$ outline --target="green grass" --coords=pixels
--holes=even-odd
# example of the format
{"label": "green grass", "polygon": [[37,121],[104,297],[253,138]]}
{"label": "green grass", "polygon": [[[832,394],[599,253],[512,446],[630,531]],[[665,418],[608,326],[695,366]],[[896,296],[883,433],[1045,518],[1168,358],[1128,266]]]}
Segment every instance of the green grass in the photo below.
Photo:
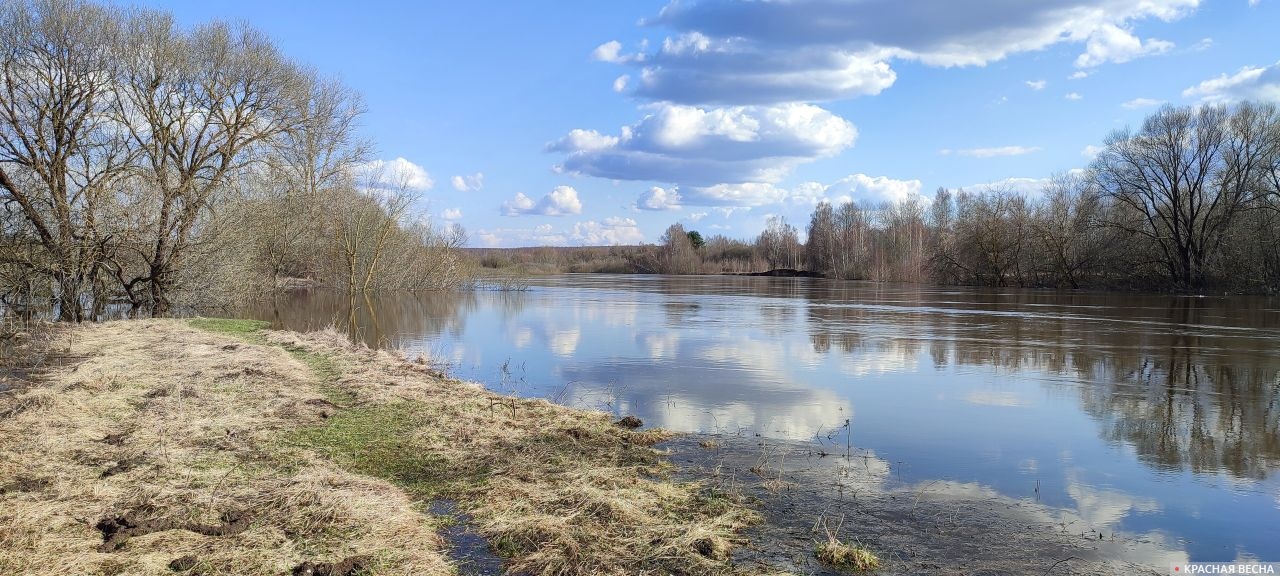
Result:
{"label": "green grass", "polygon": [[351,471],[386,479],[399,485],[417,498],[428,500],[451,493],[456,489],[473,487],[484,480],[484,473],[468,473],[451,464],[448,459],[414,438],[416,431],[429,422],[427,406],[418,402],[404,401],[387,404],[376,404],[347,408],[336,413],[322,425],[294,432],[291,439],[296,446],[314,449]]}
{"label": "green grass", "polygon": [[260,333],[271,326],[267,321],[218,318],[192,318],[187,323],[194,328],[235,337],[255,343],[261,343],[265,342]]}

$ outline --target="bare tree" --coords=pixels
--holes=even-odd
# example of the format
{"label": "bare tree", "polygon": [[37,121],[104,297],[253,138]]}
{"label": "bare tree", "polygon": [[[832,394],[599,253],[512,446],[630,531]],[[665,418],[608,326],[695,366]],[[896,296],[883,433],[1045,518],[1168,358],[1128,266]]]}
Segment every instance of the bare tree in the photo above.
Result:
{"label": "bare tree", "polygon": [[137,307],[144,304],[134,286],[146,284],[146,305],[152,315],[163,316],[171,312],[173,294],[184,259],[200,240],[201,225],[220,193],[227,192],[229,180],[253,162],[255,148],[297,125],[299,118],[289,107],[288,97],[303,79],[296,66],[279,54],[269,40],[255,30],[214,23],[185,33],[175,27],[170,14],[146,11],[132,18],[116,79],[120,96],[116,113],[139,155],[136,176],[140,181],[132,210],[145,215],[134,237],[133,248],[143,264],[128,277],[123,262],[115,261],[116,276]]}
{"label": "bare tree", "polygon": [[1176,288],[1184,290],[1204,287],[1211,259],[1220,247],[1231,222],[1266,193],[1260,184],[1267,159],[1274,156],[1277,144],[1274,134],[1276,106],[1244,103],[1233,106],[1165,107],[1147,119],[1137,132],[1127,129],[1112,133],[1092,167],[1100,194],[1119,206],[1107,224],[1148,240],[1158,252],[1158,260]]}
{"label": "bare tree", "polygon": [[836,268],[837,241],[834,210],[829,202],[822,202],[816,206],[807,229],[807,241],[805,247],[806,260],[810,271],[825,274],[832,274]]}
{"label": "bare tree", "polygon": [[659,270],[665,274],[696,274],[699,270],[700,260],[693,245],[689,234],[680,223],[670,225],[661,238],[659,262]]}
{"label": "bare tree", "polygon": [[20,235],[9,239],[18,243],[0,252],[4,262],[53,281],[56,292],[60,320],[79,321],[85,317],[83,296],[95,283],[112,237],[100,226],[100,207],[123,172],[129,154],[106,112],[113,101],[112,80],[107,73],[120,25],[116,14],[104,8],[72,0],[47,0],[33,3],[7,2],[0,4],[0,70],[4,83],[0,93],[0,195],[7,208],[26,222]]}
{"label": "bare tree", "polygon": [[771,216],[768,220],[766,228],[757,239],[757,248],[768,263],[771,268],[793,268],[797,266],[800,260],[800,247],[797,231],[794,227],[786,222],[785,217],[777,216]]}

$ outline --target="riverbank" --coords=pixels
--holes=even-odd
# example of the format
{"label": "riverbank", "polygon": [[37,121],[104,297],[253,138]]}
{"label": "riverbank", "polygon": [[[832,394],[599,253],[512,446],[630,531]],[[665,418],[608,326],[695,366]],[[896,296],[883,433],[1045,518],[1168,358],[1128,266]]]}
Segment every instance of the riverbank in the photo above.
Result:
{"label": "riverbank", "polygon": [[730,551],[758,515],[732,495],[704,483],[672,480],[673,467],[652,445],[671,437],[666,432],[618,427],[606,414],[570,409],[542,401],[501,396],[384,352],[354,346],[336,332],[299,333],[264,331],[262,323],[218,320],[145,320],[62,327],[49,342],[61,357],[76,360],[40,373],[31,387],[0,396],[0,573],[191,574],[449,574],[467,571],[468,558],[449,535],[469,532],[482,536],[510,573],[604,574],[661,573],[734,574]]}

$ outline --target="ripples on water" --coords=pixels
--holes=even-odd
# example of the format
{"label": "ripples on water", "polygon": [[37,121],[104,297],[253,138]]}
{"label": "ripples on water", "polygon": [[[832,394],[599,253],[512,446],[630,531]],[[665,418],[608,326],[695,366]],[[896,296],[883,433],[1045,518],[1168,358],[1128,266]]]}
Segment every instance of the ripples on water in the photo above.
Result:
{"label": "ripples on water", "polygon": [[348,299],[327,293],[299,294],[247,313],[295,329],[350,325],[370,345],[404,348],[447,363],[455,375],[483,382],[496,389],[639,416],[649,424],[677,430],[751,435],[853,448],[895,470],[885,483],[924,483],[997,493],[1009,499],[1038,498],[1059,524],[1074,523],[1142,543],[1146,561],[1219,561],[1280,556],[1280,301],[1259,297],[1198,297],[943,288],[774,278],[569,275],[536,280],[526,292],[433,293],[382,297],[351,309]]}

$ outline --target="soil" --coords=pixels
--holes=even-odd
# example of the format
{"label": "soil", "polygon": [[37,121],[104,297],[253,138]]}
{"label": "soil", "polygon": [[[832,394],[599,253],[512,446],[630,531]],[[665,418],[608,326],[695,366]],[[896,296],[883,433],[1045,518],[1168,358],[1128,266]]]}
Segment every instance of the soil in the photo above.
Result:
{"label": "soil", "polygon": [[0,486],[0,496],[8,493],[31,492],[38,492],[49,486],[51,482],[48,478],[19,477],[7,485]]}
{"label": "soil", "polygon": [[246,530],[252,522],[252,517],[246,513],[238,511],[229,511],[222,513],[220,524],[203,524],[195,522],[182,522],[155,516],[155,511],[145,507],[122,515],[101,519],[95,527],[103,534],[103,542],[99,547],[99,552],[114,552],[124,547],[130,538],[168,530],[179,529],[186,530],[207,536],[215,537],[236,535]]}
{"label": "soil", "polygon": [[372,565],[373,559],[368,556],[353,556],[335,563],[315,563],[308,561],[295,566],[291,572],[292,576],[357,576],[365,571]]}
{"label": "soil", "polygon": [[625,416],[615,423],[616,425],[627,429],[637,429],[643,426],[643,421],[635,416]]}

